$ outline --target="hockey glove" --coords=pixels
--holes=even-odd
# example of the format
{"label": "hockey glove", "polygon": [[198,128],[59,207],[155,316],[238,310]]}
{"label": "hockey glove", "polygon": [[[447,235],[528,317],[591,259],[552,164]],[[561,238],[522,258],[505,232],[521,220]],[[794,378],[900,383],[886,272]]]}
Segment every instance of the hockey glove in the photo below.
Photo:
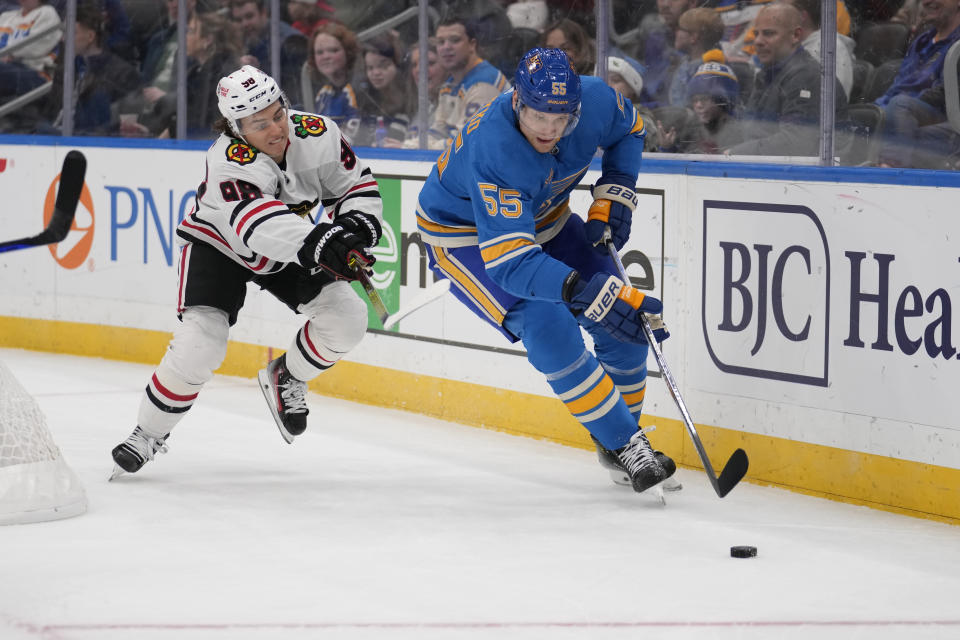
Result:
{"label": "hockey glove", "polygon": [[381,224],[377,217],[371,214],[357,211],[350,211],[337,217],[335,222],[340,224],[347,230],[363,239],[367,247],[371,248],[377,245],[382,235],[382,229]]}
{"label": "hockey glove", "polygon": [[588,218],[585,231],[588,240],[597,248],[604,251],[605,229],[609,227],[614,245],[619,252],[629,239],[633,211],[638,201],[633,184],[626,185],[623,178],[602,177],[592,190],[594,200],[588,212]]}
{"label": "hockey glove", "polygon": [[364,239],[346,229],[341,223],[320,223],[307,235],[297,255],[301,265],[308,269],[323,269],[331,274],[337,279],[352,281],[358,279],[357,268],[367,268],[375,262],[375,258],[367,253]]}
{"label": "hockey glove", "polygon": [[[647,344],[641,323],[641,313],[658,314],[662,312],[662,302],[656,298],[646,295],[614,276],[606,273],[595,274],[591,280],[585,284],[580,280],[578,272],[574,271],[567,277],[563,287],[563,298],[575,313],[582,313],[587,320],[599,325],[620,341]],[[670,335],[662,324],[652,332],[659,343]]]}

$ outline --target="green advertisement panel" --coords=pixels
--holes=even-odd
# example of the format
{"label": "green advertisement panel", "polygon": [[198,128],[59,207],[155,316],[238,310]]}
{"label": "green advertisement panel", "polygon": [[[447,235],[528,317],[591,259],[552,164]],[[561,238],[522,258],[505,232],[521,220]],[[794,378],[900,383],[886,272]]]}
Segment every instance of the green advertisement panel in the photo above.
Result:
{"label": "green advertisement panel", "polygon": [[[401,204],[401,180],[389,178],[377,178],[383,204],[383,234],[378,246],[372,250],[377,262],[373,266],[374,271],[371,280],[382,299],[388,312],[393,313],[397,311],[399,305],[400,285],[399,267],[400,262]],[[366,301],[368,310],[368,326],[372,328],[382,328],[380,321],[361,285],[354,281],[353,286],[360,297]]]}

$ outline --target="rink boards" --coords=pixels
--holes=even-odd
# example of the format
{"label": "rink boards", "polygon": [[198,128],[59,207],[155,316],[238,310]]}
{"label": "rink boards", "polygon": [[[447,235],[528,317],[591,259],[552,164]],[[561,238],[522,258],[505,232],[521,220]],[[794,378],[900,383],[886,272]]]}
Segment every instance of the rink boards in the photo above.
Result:
{"label": "rink boards", "polygon": [[[663,349],[715,466],[740,445],[751,455],[750,480],[936,519],[960,520],[960,438],[951,401],[960,379],[951,297],[960,294],[960,252],[950,240],[960,235],[956,204],[960,179],[949,174],[675,162],[646,160],[631,240],[622,255],[635,284],[662,298],[671,335]],[[0,255],[0,345],[156,363],[176,321],[176,224],[189,210],[203,171],[203,145],[150,141],[134,143],[73,139],[74,146],[53,146],[45,139],[7,138],[0,146],[0,191],[4,196],[2,241],[39,232],[51,207],[61,160],[70,148],[81,148],[88,157],[87,179],[73,230],[61,245]],[[522,350],[466,311],[448,295],[383,332],[372,314],[369,335],[350,357],[311,383],[315,391],[589,448],[589,439],[524,359]],[[414,209],[419,188],[431,167],[430,154],[359,150],[379,178],[385,206],[385,239],[378,249],[375,282],[391,311],[414,298],[432,282],[416,229]],[[285,349],[301,321],[274,300],[251,289],[221,373],[252,376],[274,351]],[[644,421],[659,426],[652,440],[688,466],[699,466],[672,401],[658,377],[650,377]],[[584,211],[591,198],[585,188],[570,199],[574,211]],[[600,173],[597,163],[583,182],[592,183]]]}

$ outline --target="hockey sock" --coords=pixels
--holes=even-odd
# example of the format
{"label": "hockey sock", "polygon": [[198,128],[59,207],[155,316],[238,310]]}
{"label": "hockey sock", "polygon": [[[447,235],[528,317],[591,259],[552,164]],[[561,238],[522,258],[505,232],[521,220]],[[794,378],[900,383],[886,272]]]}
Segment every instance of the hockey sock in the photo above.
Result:
{"label": "hockey sock", "polygon": [[332,350],[320,342],[312,324],[309,320],[298,332],[291,346],[286,354],[286,364],[289,371],[296,379],[303,381],[309,381],[334,364],[341,358],[343,354]]}
{"label": "hockey sock", "polygon": [[138,424],[147,435],[156,438],[161,438],[167,435],[192,406],[203,385],[187,383],[174,374],[162,361],[147,384],[138,413]]}
{"label": "hockey sock", "polygon": [[601,363],[604,369],[610,377],[621,395],[633,417],[634,424],[638,424],[642,411],[645,394],[647,371],[645,364],[630,370],[617,369],[606,363]]}
{"label": "hockey sock", "polygon": [[611,378],[622,396],[630,412],[633,416],[635,425],[637,425],[642,411],[646,387],[648,346],[644,344],[627,344],[615,340],[605,333],[590,332],[594,339],[596,354],[604,369]]}
{"label": "hockey sock", "polygon": [[564,369],[546,374],[548,383],[570,412],[590,433],[608,449],[614,450],[624,446],[636,431],[636,422],[613,381],[594,356],[585,350],[576,361]]}
{"label": "hockey sock", "polygon": [[613,450],[623,447],[636,432],[637,423],[611,378],[600,365],[599,360],[585,348],[579,325],[565,305],[525,300],[515,304],[505,319],[504,327],[523,340],[529,362],[544,375],[555,394],[562,400],[570,413],[606,448]]}

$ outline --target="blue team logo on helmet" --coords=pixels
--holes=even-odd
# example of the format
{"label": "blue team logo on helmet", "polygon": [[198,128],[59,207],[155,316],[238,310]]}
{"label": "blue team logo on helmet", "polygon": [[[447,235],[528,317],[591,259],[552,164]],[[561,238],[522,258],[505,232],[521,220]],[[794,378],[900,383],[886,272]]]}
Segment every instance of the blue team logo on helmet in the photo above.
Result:
{"label": "blue team logo on helmet", "polygon": [[526,53],[519,63],[515,78],[515,90],[519,96],[517,111],[523,106],[542,112],[571,114],[571,118],[563,135],[568,135],[576,125],[579,119],[581,98],[581,83],[578,75],[573,69],[565,53],[559,49],[548,49],[537,47]]}

